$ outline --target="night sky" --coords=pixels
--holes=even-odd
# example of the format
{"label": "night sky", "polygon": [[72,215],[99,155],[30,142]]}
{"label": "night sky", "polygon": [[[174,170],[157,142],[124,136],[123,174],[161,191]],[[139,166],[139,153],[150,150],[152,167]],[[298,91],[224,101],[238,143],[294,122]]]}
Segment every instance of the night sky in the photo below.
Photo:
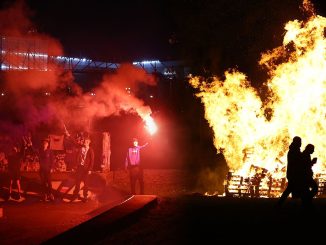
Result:
{"label": "night sky", "polygon": [[28,5],[36,12],[33,18],[40,31],[49,33],[60,40],[64,46],[64,50],[68,54],[79,56],[88,56],[95,59],[106,60],[119,60],[148,59],[169,58],[164,57],[169,45],[168,40],[171,32],[170,28],[171,24],[163,2],[149,1],[140,0],[132,1],[121,0],[117,1],[62,1],[64,0],[53,1],[29,0]]}
{"label": "night sky", "polygon": [[[256,0],[249,1],[243,0],[222,0],[214,1],[182,0],[178,1],[166,0],[153,1],[145,0],[139,0],[129,1],[125,0],[111,1],[95,0],[91,1],[63,0],[50,1],[38,0],[25,0],[30,18],[39,32],[47,34],[58,39],[63,46],[65,54],[69,56],[86,57],[96,60],[117,62],[150,59],[170,60],[181,59],[196,59],[218,71],[239,65],[240,67],[248,63],[248,59],[256,61],[256,56],[264,50],[278,46],[283,31],[282,26],[286,21],[299,17],[299,6],[302,0],[272,0],[268,1]],[[313,0],[317,13],[326,16],[325,0]],[[11,4],[14,0],[4,0],[0,2],[1,9]],[[219,60],[207,56],[221,57],[225,65],[221,65]],[[240,54],[246,49],[250,54],[246,53]]]}

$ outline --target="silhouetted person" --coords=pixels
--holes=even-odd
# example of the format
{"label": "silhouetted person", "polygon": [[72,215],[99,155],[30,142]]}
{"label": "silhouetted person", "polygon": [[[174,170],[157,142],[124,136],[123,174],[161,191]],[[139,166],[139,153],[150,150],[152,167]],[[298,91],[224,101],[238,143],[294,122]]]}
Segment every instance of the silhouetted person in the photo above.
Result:
{"label": "silhouetted person", "polygon": [[130,170],[129,171],[130,177],[131,193],[136,195],[136,191],[135,189],[137,180],[138,180],[140,187],[140,194],[144,194],[144,189],[143,168],[140,159],[140,150],[149,144],[147,143],[142,146],[138,146],[138,141],[135,137],[133,140],[133,146],[129,148],[127,154],[125,162],[125,168]]}
{"label": "silhouetted person", "polygon": [[44,139],[43,144],[43,145],[39,152],[40,170],[40,175],[41,183],[43,190],[43,200],[45,201],[49,200],[53,201],[54,197],[52,193],[51,168],[52,170],[53,160],[53,156],[52,152],[49,148],[49,141]]}
{"label": "silhouetted person", "polygon": [[9,193],[9,199],[11,199],[12,191],[12,187],[14,182],[16,182],[17,187],[18,191],[18,195],[20,200],[22,199],[21,195],[21,191],[20,180],[21,179],[20,170],[22,157],[22,153],[17,146],[13,146],[11,153],[8,156],[8,171],[10,180]]}
{"label": "silhouetted person", "polygon": [[279,207],[280,206],[284,203],[288,196],[292,193],[292,197],[301,197],[302,195],[302,182],[303,170],[301,158],[301,153],[300,149],[302,142],[301,143],[301,138],[299,136],[295,136],[293,139],[292,143],[290,144],[289,149],[287,156],[287,170],[286,175],[288,182],[286,189],[285,189],[280,198],[278,202]]}
{"label": "silhouetted person", "polygon": [[84,140],[84,144],[81,149],[77,157],[76,179],[76,185],[73,193],[73,197],[72,201],[79,197],[80,185],[82,181],[84,183],[83,192],[83,201],[87,201],[88,194],[89,176],[90,175],[93,168],[94,160],[94,152],[92,148],[90,147],[90,143],[91,141],[89,137]]}
{"label": "silhouetted person", "polygon": [[313,178],[313,173],[312,166],[317,162],[317,158],[311,159],[311,155],[314,151],[314,145],[310,144],[308,144],[305,149],[302,153],[301,159],[303,168],[303,182],[304,188],[303,199],[305,207],[311,207],[313,198],[318,192],[318,186],[314,179]]}
{"label": "silhouetted person", "polygon": [[31,134],[30,132],[27,136],[23,136],[23,146],[21,150],[22,157],[23,161],[26,165],[27,162],[26,170],[29,171],[34,171],[35,166],[32,164],[35,162],[36,152],[37,152],[33,145],[32,140]]}

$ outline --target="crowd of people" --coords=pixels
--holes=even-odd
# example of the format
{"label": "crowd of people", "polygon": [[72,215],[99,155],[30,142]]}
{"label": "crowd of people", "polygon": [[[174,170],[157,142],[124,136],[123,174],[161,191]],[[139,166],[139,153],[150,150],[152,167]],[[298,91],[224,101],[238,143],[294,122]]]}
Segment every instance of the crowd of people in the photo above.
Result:
{"label": "crowd of people", "polygon": [[[53,172],[58,171],[58,157],[62,153],[58,142],[64,139],[60,136],[52,137],[50,135],[42,139],[39,147],[35,147],[30,136],[24,136],[21,141],[17,143],[5,144],[7,147],[7,152],[3,146],[2,149],[0,153],[0,175],[7,175],[9,178],[8,188],[9,192],[9,196],[8,200],[12,199],[13,187],[17,186],[18,200],[25,199],[22,197],[21,182],[21,175],[23,171],[28,172],[35,172],[39,173],[41,199],[45,201],[54,201],[59,192],[54,192],[52,186],[52,181],[51,177]],[[70,153],[65,169],[69,169],[73,174],[75,183],[71,201],[78,199],[84,201],[88,201],[89,187],[89,177],[93,170],[94,166],[94,151],[91,145],[91,139],[89,133],[81,133],[73,137],[69,134],[65,135],[64,141],[67,141],[70,145]],[[140,190],[140,194],[144,194],[144,187],[143,170],[140,158],[140,150],[149,144],[147,143],[142,146],[138,146],[138,140],[134,138],[130,147],[127,151],[125,164],[125,168],[129,173],[130,179],[131,193],[136,195],[136,182],[138,181]],[[81,183],[83,183],[82,194],[80,197]]]}
{"label": "crowd of people", "polygon": [[[63,137],[50,135],[42,139],[42,142],[38,148],[34,146],[31,135],[24,136],[19,140],[14,142],[8,137],[1,136],[0,157],[0,174],[2,177],[6,176],[9,180],[9,200],[12,199],[13,186],[17,186],[18,200],[23,200],[21,188],[21,172],[35,172],[39,173],[41,187],[42,197],[43,200],[48,201],[46,200],[54,201],[54,197],[52,187],[51,173],[65,171],[69,170],[76,173],[77,178],[76,183],[75,193],[78,193],[80,188],[80,182],[84,181],[84,197],[87,197],[87,178],[81,172],[81,166],[85,152],[91,153],[92,157],[91,160],[87,158],[88,174],[93,169],[94,157],[94,151],[89,147],[90,143],[90,136],[86,133],[77,133],[75,137],[71,137],[70,135],[66,135],[65,140],[70,146],[68,155],[65,151],[66,149],[58,146],[58,139],[62,141]],[[57,150],[53,147],[56,143],[59,150]],[[3,180],[6,178],[2,178],[1,184],[4,185]],[[52,148],[51,146],[51,142],[53,142]]]}
{"label": "crowd of people", "polygon": [[[35,147],[31,140],[31,136],[23,136],[21,140],[14,141],[9,139],[6,137],[0,137],[0,172],[4,172],[8,171],[8,158],[11,153],[14,146],[18,147],[21,157],[20,171],[25,172],[39,172],[40,168],[39,149],[41,147]],[[73,168],[74,161],[71,155],[75,155],[76,151],[79,146],[69,147],[69,149],[57,150],[53,150],[53,162],[54,160],[53,169],[54,172],[59,172],[68,171]],[[7,140],[2,140],[5,138]],[[48,139],[50,143],[50,139],[48,138]]]}

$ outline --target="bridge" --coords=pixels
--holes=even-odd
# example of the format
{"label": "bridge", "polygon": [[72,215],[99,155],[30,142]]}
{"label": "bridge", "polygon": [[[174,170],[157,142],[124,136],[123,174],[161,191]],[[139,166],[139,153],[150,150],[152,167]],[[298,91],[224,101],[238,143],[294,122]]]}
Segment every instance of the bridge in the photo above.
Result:
{"label": "bridge", "polygon": [[[87,58],[59,56],[55,56],[49,55],[48,48],[48,44],[46,40],[32,38],[6,37],[2,36],[0,39],[0,49],[1,53],[0,58],[0,71],[23,70],[31,70],[46,71],[51,70],[51,64],[61,67],[66,70],[70,70],[74,73],[89,72],[114,72],[122,64],[102,61],[97,61]],[[158,73],[168,78],[178,77],[181,78],[188,75],[188,70],[181,61],[171,61],[149,60],[137,61],[131,63],[135,66],[143,69],[149,73]]]}

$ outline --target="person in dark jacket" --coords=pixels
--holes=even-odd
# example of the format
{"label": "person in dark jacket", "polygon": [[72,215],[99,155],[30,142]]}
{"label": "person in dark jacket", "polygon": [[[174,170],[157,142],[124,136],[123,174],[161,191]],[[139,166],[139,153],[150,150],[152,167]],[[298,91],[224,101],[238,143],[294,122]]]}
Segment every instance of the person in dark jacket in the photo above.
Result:
{"label": "person in dark jacket", "polygon": [[39,152],[40,171],[40,175],[41,183],[43,190],[43,199],[44,201],[51,200],[49,201],[54,201],[54,197],[52,193],[52,188],[51,173],[53,162],[53,154],[51,150],[49,148],[49,142],[47,139],[43,140],[43,145]]}
{"label": "person in dark jacket", "polygon": [[83,192],[83,201],[87,201],[88,194],[89,176],[90,175],[93,168],[94,160],[94,152],[92,148],[90,146],[91,141],[89,137],[84,140],[84,145],[82,146],[80,151],[77,157],[76,178],[76,185],[73,193],[73,197],[72,201],[78,198],[79,198],[80,185],[82,181],[84,183]]}
{"label": "person in dark jacket", "polygon": [[22,199],[21,192],[20,178],[21,179],[20,171],[22,156],[21,151],[20,151],[18,146],[13,146],[11,153],[8,156],[8,171],[10,180],[9,193],[9,199],[11,199],[12,191],[12,186],[15,181],[17,186],[19,198],[20,201]]}
{"label": "person in dark jacket", "polygon": [[301,162],[302,160],[303,171],[303,175],[304,191],[303,195],[304,195],[303,199],[304,203],[304,207],[309,208],[312,206],[312,200],[314,196],[318,193],[318,186],[316,182],[313,178],[313,172],[312,168],[315,163],[317,162],[317,158],[315,158],[311,159],[311,155],[314,151],[314,145],[310,144],[308,144],[305,149],[302,153]]}
{"label": "person in dark jacket", "polygon": [[288,196],[292,193],[292,197],[297,197],[301,196],[302,188],[302,181],[301,179],[303,174],[303,170],[301,162],[301,151],[300,149],[302,142],[301,138],[299,136],[295,136],[293,139],[292,143],[290,144],[289,149],[287,156],[287,170],[286,175],[288,182],[286,189],[285,189],[277,203],[279,207],[280,206],[284,203]]}

